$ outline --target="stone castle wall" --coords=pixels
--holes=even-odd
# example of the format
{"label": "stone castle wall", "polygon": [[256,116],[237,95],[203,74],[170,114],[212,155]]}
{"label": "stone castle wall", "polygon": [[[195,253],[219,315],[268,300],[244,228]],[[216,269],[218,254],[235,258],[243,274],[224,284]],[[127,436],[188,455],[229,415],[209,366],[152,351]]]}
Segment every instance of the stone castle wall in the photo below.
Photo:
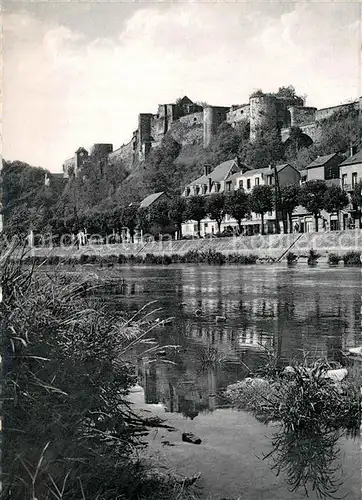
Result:
{"label": "stone castle wall", "polygon": [[234,127],[239,123],[245,120],[249,121],[250,119],[250,104],[244,104],[246,105],[238,106],[232,106],[228,112],[227,113],[226,118],[226,122],[230,124],[230,125]]}
{"label": "stone castle wall", "polygon": [[[152,148],[159,146],[165,134],[169,132],[173,138],[183,146],[188,145],[202,144],[206,149],[222,123],[227,123],[236,128],[243,122],[250,122],[250,140],[255,139],[259,130],[264,127],[277,128],[281,130],[282,140],[286,141],[290,135],[290,128],[294,126],[300,127],[314,142],[319,140],[321,133],[320,122],[341,110],[353,107],[358,110],[361,103],[357,102],[317,110],[317,108],[304,106],[302,102],[291,99],[280,98],[273,95],[263,94],[250,97],[248,104],[234,105],[230,107],[220,106],[208,106],[202,107],[185,98],[178,104],[159,104],[156,114],[144,113],[139,114],[138,126],[130,142],[112,152],[112,144],[99,144],[94,146],[98,151],[97,155],[107,155],[112,164],[121,160],[130,172],[135,164],[145,159]],[[64,175],[73,168],[76,161],[75,157],[64,162],[63,167]]]}
{"label": "stone castle wall", "polygon": [[122,146],[108,155],[108,159],[111,164],[115,165],[121,162],[125,166],[128,171],[131,171],[133,165],[136,159],[137,152],[136,149],[136,142],[134,137],[130,142]]}

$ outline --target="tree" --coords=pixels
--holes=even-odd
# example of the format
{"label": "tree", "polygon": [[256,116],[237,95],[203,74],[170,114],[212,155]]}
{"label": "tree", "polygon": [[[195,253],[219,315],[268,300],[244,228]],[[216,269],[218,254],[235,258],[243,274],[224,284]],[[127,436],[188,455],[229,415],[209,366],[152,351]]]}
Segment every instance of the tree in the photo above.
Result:
{"label": "tree", "polygon": [[224,218],[226,213],[225,206],[225,196],[221,193],[217,193],[208,197],[206,204],[207,215],[208,214],[212,220],[216,221],[218,229],[218,233],[222,232],[221,231],[221,223]]}
{"label": "tree", "polygon": [[254,168],[263,168],[269,164],[276,163],[282,160],[284,155],[284,148],[279,131],[275,128],[263,127],[258,130],[255,139],[251,142],[247,143],[241,151],[241,159],[248,165],[253,165]]}
{"label": "tree", "polygon": [[362,202],[362,180],[360,180],[355,186],[353,191],[351,195],[351,202],[356,209],[357,211],[357,215],[359,220],[359,224],[361,227],[361,222]]}
{"label": "tree", "polygon": [[[289,220],[289,232],[292,232],[292,215],[295,209],[299,203],[299,186],[293,185],[284,185],[286,186],[281,186],[280,191],[280,204],[282,212],[285,213]],[[286,222],[287,222],[285,219],[285,226],[287,225]]]}
{"label": "tree", "polygon": [[264,234],[264,216],[266,212],[273,210],[274,203],[273,198],[273,190],[271,186],[265,185],[259,185],[254,187],[251,193],[250,198],[250,207],[251,211],[261,215],[261,234]]}
{"label": "tree", "polygon": [[187,200],[187,208],[186,213],[187,219],[191,220],[195,220],[197,223],[197,227],[198,235],[200,238],[201,226],[201,221],[207,214],[206,201],[204,197],[196,195]]}
{"label": "tree", "polygon": [[337,219],[339,225],[339,212],[349,204],[349,199],[347,193],[338,185],[334,185],[329,186],[325,192],[324,197],[324,208],[328,213],[337,212]]}
{"label": "tree", "polygon": [[276,97],[281,98],[288,99],[289,101],[293,101],[295,105],[300,106],[304,106],[306,99],[306,95],[301,96],[297,95],[295,87],[293,85],[289,85],[287,86],[283,86],[279,87],[278,91],[274,94]]}
{"label": "tree", "polygon": [[150,229],[150,216],[149,209],[147,208],[139,208],[137,211],[135,220],[136,224],[136,226],[143,234],[149,233]]}
{"label": "tree", "polygon": [[152,232],[156,234],[160,233],[163,234],[166,232],[171,232],[173,228],[169,227],[172,225],[169,215],[170,206],[168,201],[164,201],[162,200],[150,207],[149,212],[149,221],[152,228],[153,225]]}
{"label": "tree", "polygon": [[313,181],[308,181],[301,186],[299,194],[299,203],[309,212],[313,214],[315,221],[315,229],[318,233],[318,220],[320,217],[320,211],[325,208],[325,194],[327,187],[325,181],[321,180],[311,180]]}
{"label": "tree", "polygon": [[242,228],[241,222],[250,212],[250,203],[249,196],[242,188],[230,193],[226,196],[225,205],[225,212],[236,220],[238,224],[239,231],[241,234]]}
{"label": "tree", "polygon": [[178,239],[182,239],[182,224],[186,221],[187,217],[186,211],[187,207],[185,198],[181,197],[174,197],[170,203],[170,207],[169,214],[171,222],[175,225],[178,233]]}
{"label": "tree", "polygon": [[159,191],[173,192],[179,188],[179,186],[174,184],[175,179],[173,175],[171,175],[175,161],[181,149],[181,145],[170,136],[165,135],[159,147],[152,149],[145,164],[146,169],[144,175],[145,181],[150,192],[161,192]]}
{"label": "tree", "polygon": [[138,221],[138,211],[136,206],[129,206],[124,209],[123,214],[123,223],[124,225],[129,231],[131,239],[131,242],[134,243],[134,236]]}
{"label": "tree", "polygon": [[208,149],[210,152],[212,165],[215,166],[227,160],[234,159],[245,146],[249,139],[249,132],[250,128],[248,123],[242,124],[237,128],[233,128],[227,123],[222,123],[218,129],[217,134],[212,139]]}

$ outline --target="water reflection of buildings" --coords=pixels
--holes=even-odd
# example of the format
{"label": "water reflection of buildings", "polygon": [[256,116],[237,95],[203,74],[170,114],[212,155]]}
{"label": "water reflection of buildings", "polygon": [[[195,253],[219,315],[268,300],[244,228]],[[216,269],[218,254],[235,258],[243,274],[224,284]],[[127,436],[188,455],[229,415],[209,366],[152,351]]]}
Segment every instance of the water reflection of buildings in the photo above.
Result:
{"label": "water reflection of buildings", "polygon": [[[157,276],[152,270],[140,281],[133,299],[131,286],[126,298],[131,308],[132,300],[139,303],[143,293],[143,302],[157,298],[165,316],[177,316],[177,321],[156,333],[161,344],[181,344],[181,350],[172,360],[176,365],[165,364],[162,360],[142,366],[140,372],[147,402],[164,404],[167,411],[183,413],[191,418],[198,413],[213,409],[223,402],[218,396],[219,391],[229,384],[241,379],[248,373],[247,366],[252,372],[258,368],[265,347],[288,362],[293,358],[302,358],[305,352],[311,357],[323,357],[339,360],[342,351],[359,343],[360,337],[360,296],[356,290],[342,282],[338,288],[327,270],[321,272],[324,282],[317,276],[291,269],[282,271],[275,268],[233,268],[188,266],[184,268],[157,270]],[[207,353],[211,347],[227,362],[224,367],[201,369],[197,352]],[[225,316],[226,322],[216,323],[216,315]],[[202,311],[201,317],[195,317],[196,308]],[[134,270],[133,279],[138,279]]]}
{"label": "water reflection of buildings", "polygon": [[145,402],[149,404],[156,404],[161,403],[165,406],[165,411],[182,413],[185,416],[193,419],[200,413],[208,411],[213,411],[217,406],[217,401],[218,381],[217,374],[215,369],[210,369],[196,374],[195,370],[190,370],[188,366],[185,370],[177,370],[177,374],[166,363],[160,362],[156,364],[148,362],[144,360],[140,372],[145,393]]}

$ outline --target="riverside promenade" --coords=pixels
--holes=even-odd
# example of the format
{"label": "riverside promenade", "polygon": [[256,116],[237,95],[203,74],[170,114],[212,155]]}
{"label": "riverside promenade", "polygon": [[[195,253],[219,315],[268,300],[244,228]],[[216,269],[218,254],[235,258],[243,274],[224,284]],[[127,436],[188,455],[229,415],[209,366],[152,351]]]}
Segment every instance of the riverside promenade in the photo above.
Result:
{"label": "riverside promenade", "polygon": [[130,243],[94,245],[90,243],[79,248],[75,246],[43,247],[36,247],[29,249],[29,255],[37,257],[57,256],[61,259],[80,259],[82,255],[96,255],[100,257],[107,257],[123,255],[145,256],[146,254],[161,255],[184,255],[190,251],[203,252],[218,252],[224,255],[236,254],[241,255],[254,255],[261,259],[273,259],[277,261],[284,260],[289,252],[293,252],[297,257],[306,257],[311,249],[315,251],[323,258],[327,258],[330,253],[341,255],[352,251],[357,252],[362,250],[362,229],[355,230],[302,233],[262,235],[186,240],[171,240]]}

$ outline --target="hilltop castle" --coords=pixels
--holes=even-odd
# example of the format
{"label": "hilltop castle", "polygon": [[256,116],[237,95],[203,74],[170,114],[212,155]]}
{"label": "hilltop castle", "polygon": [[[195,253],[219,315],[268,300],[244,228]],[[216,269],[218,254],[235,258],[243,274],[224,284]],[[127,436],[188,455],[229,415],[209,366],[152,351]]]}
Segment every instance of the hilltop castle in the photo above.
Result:
{"label": "hilltop castle", "polygon": [[133,132],[130,142],[113,151],[113,144],[94,144],[89,152],[81,147],[76,151],[75,156],[65,161],[63,165],[64,178],[76,174],[89,157],[100,159],[107,158],[110,163],[115,164],[121,161],[130,172],[133,167],[146,159],[151,149],[160,145],[163,137],[168,133],[178,142],[182,145],[193,144],[202,144],[206,148],[222,123],[227,123],[236,129],[242,122],[248,122],[250,126],[250,140],[254,140],[260,128],[267,127],[280,130],[283,142],[287,142],[292,127],[299,127],[303,132],[308,143],[318,142],[321,131],[319,126],[321,121],[329,117],[336,111],[352,106],[358,110],[360,105],[359,101],[352,103],[321,109],[306,106],[302,98],[295,96],[286,96],[275,94],[268,94],[258,91],[251,95],[247,104],[237,105],[227,107],[204,105],[193,102],[186,96],[172,104],[160,104],[156,114],[146,113],[139,114],[137,130]]}

